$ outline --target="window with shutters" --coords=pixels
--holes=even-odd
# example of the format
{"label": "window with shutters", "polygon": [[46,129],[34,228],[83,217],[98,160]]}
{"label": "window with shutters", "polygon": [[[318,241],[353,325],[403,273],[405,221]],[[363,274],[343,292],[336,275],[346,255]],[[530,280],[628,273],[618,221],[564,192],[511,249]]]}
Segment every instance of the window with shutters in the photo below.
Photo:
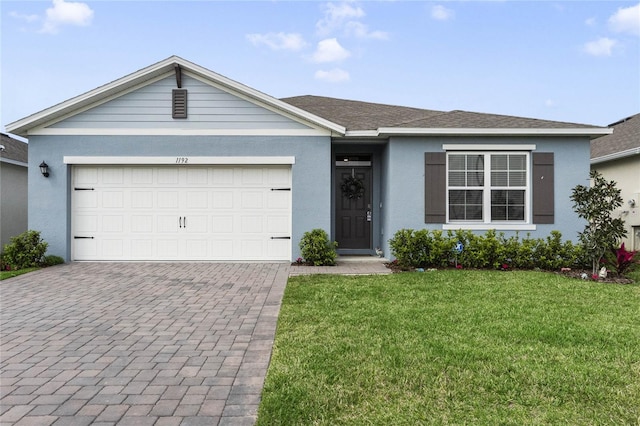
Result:
{"label": "window with shutters", "polygon": [[476,223],[480,224],[507,223],[528,223],[530,219],[530,201],[529,152],[448,152],[447,157],[447,223]]}
{"label": "window with shutters", "polygon": [[172,89],[172,117],[175,119],[180,119],[187,118],[187,89]]}

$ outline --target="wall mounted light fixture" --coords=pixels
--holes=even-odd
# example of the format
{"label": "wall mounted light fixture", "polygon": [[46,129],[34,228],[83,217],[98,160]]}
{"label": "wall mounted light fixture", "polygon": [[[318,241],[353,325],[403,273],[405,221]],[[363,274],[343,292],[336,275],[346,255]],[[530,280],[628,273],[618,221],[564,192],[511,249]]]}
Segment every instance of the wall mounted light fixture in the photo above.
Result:
{"label": "wall mounted light fixture", "polygon": [[43,161],[39,166],[41,172],[44,177],[48,178],[49,176],[49,166]]}

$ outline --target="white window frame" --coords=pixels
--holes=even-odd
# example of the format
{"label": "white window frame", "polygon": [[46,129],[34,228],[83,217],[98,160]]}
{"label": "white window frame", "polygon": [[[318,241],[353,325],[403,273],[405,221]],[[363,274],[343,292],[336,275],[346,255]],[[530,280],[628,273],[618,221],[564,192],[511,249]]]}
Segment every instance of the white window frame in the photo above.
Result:
{"label": "white window frame", "polygon": [[[536,225],[532,224],[532,188],[531,175],[532,171],[531,156],[531,151],[535,149],[535,145],[510,146],[490,145],[485,145],[483,151],[482,146],[461,145],[457,146],[445,145],[446,149],[446,222],[442,228],[446,230],[466,229],[471,230],[486,230],[490,229],[501,230],[536,230]],[[525,202],[524,220],[512,221],[491,221],[491,189],[505,189],[505,187],[491,186],[491,155],[508,155],[512,154],[518,155],[525,155],[526,173],[526,182],[524,198]],[[480,187],[465,187],[464,189],[483,190],[483,220],[476,221],[451,220],[449,216],[449,193],[451,189],[449,182],[449,155],[484,155],[484,185]],[[462,189],[462,187],[453,187]]]}

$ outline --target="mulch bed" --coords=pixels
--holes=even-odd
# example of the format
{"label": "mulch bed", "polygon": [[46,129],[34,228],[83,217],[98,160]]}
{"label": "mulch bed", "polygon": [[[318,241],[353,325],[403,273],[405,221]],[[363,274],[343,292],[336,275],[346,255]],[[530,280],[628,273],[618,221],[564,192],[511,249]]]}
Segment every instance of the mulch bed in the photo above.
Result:
{"label": "mulch bed", "polygon": [[[627,284],[632,284],[635,282],[631,279],[611,272],[608,273],[606,278],[599,278],[596,280],[591,279],[591,271],[583,270],[572,270],[566,271],[557,271],[554,273],[578,280],[595,281],[604,283]],[[397,263],[393,262],[389,262],[384,265],[395,273],[414,271],[415,270],[400,267]],[[417,269],[421,272],[425,270]],[[586,275],[586,279],[582,278]],[[456,269],[452,267],[451,269]]]}

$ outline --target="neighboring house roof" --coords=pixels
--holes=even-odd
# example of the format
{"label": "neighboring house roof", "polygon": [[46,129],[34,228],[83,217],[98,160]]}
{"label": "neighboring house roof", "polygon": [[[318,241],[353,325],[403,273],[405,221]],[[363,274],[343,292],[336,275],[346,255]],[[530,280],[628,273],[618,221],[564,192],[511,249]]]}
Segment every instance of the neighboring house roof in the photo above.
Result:
{"label": "neighboring house roof", "polygon": [[588,125],[460,111],[440,111],[314,96],[300,96],[279,100],[179,57],[173,56],[83,94],[12,123],[6,126],[7,131],[25,137],[59,121],[162,78],[182,69],[210,83],[250,101],[316,127],[328,130],[335,136],[362,137],[374,137],[394,135],[563,135],[596,137],[611,133],[611,129]]}
{"label": "neighboring house roof", "polygon": [[640,154],[640,113],[608,125],[614,130],[612,134],[600,137],[591,141],[591,163],[594,164]]}
{"label": "neighboring house roof", "polygon": [[28,161],[28,144],[19,140],[15,139],[4,133],[0,133],[0,144],[3,148],[0,152],[0,161],[27,167]]}

